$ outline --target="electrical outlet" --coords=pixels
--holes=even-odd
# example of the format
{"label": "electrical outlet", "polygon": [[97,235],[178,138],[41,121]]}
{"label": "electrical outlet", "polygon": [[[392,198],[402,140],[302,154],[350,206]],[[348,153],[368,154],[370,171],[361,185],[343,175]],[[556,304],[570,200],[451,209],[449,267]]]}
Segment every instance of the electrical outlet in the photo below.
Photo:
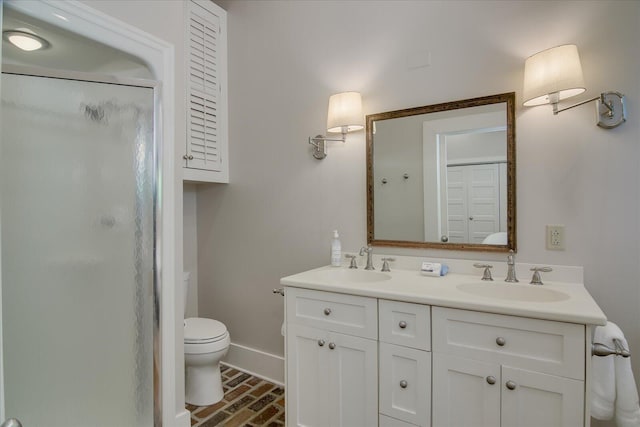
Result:
{"label": "electrical outlet", "polygon": [[546,248],[549,250],[565,250],[565,229],[564,225],[546,225]]}

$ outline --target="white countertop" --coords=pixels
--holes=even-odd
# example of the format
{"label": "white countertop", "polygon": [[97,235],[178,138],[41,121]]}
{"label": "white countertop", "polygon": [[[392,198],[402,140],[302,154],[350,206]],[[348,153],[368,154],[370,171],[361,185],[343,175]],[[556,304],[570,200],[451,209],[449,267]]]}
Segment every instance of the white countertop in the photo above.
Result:
{"label": "white countertop", "polygon": [[[386,280],[365,282],[344,280],[340,273],[322,272],[326,270],[349,270],[346,266],[336,267],[326,266],[282,278],[280,284],[287,286],[416,303],[494,313],[591,325],[605,325],[607,320],[603,312],[582,284],[543,280],[545,285],[539,286],[527,284],[529,280],[523,280],[519,283],[508,284],[497,277],[494,282],[480,281],[481,274],[474,275],[450,273],[443,277],[424,276],[417,270],[408,270],[396,269],[386,273],[377,270],[372,274],[387,274]],[[521,290],[534,297],[538,294],[561,292],[567,296],[564,300],[539,302],[510,299],[506,292],[499,291],[500,297],[479,296],[457,289],[461,283],[468,289],[475,286],[482,287],[489,287],[494,284],[506,291],[510,291],[513,285],[515,293]],[[357,274],[366,280],[368,271],[358,268]]]}

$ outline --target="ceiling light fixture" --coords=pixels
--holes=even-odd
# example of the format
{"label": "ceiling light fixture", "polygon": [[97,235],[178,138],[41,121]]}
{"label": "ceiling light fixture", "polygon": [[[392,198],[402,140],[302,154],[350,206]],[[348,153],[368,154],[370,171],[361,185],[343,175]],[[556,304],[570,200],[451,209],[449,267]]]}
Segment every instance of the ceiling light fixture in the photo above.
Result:
{"label": "ceiling light fixture", "polygon": [[43,38],[29,32],[16,30],[8,30],[3,32],[3,39],[22,50],[27,51],[33,51],[48,48],[50,45],[48,41]]}

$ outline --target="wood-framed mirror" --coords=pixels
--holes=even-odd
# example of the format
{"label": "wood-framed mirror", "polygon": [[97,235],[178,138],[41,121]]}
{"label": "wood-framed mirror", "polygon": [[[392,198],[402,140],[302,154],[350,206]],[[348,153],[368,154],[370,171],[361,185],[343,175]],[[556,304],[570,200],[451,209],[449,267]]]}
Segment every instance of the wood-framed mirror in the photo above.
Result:
{"label": "wood-framed mirror", "polygon": [[516,190],[515,115],[515,92],[367,115],[366,119],[367,161],[367,235],[369,245],[378,246],[504,252],[516,249]]}

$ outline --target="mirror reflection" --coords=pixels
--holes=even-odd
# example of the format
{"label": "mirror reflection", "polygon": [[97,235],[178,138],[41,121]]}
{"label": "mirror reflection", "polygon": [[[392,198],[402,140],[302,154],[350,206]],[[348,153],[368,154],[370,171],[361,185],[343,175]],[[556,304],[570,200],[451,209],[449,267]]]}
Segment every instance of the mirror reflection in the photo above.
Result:
{"label": "mirror reflection", "polygon": [[515,207],[514,94],[510,93],[461,101],[376,114],[367,116],[368,208],[368,242],[375,245],[504,251],[515,248]]}

